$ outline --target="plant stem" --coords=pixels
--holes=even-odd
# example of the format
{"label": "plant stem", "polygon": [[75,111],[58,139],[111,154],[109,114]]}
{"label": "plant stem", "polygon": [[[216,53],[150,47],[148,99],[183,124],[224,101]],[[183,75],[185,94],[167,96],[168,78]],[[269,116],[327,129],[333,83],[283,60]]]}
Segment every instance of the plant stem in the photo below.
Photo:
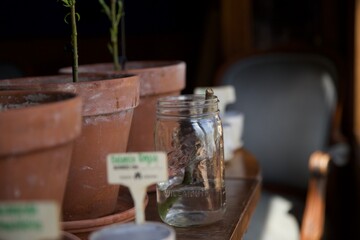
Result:
{"label": "plant stem", "polygon": [[121,60],[119,59],[118,34],[118,29],[120,20],[122,25],[122,38],[121,45],[123,53],[125,55],[125,41],[124,36],[125,38],[124,27],[124,18],[123,13],[124,5],[123,0],[111,0],[109,5],[103,0],[98,0],[103,9],[104,13],[106,14],[109,19],[111,23],[110,32],[111,37],[111,41],[108,45],[109,50],[113,57],[113,63],[115,72],[116,71],[120,70],[120,60],[122,69],[123,71],[125,64],[124,55],[122,56]]}
{"label": "plant stem", "polygon": [[116,9],[116,4],[117,0],[111,0],[111,20],[112,24],[111,35],[112,51],[113,55],[114,69],[116,71],[120,70],[119,60],[118,51],[118,25]]}
{"label": "plant stem", "polygon": [[[125,27],[125,14],[122,14],[121,21],[121,41],[122,59],[121,64],[122,70],[125,70],[126,66],[126,60],[127,62],[126,53],[126,44]],[[125,0],[121,0],[122,2],[122,6],[123,10],[125,8],[124,1]]]}
{"label": "plant stem", "polygon": [[78,82],[78,55],[77,36],[76,17],[75,4],[72,4],[70,8],[71,10],[71,17],[72,33],[71,37],[72,43],[71,41],[72,46],[73,56],[73,67],[72,65],[73,82]]}

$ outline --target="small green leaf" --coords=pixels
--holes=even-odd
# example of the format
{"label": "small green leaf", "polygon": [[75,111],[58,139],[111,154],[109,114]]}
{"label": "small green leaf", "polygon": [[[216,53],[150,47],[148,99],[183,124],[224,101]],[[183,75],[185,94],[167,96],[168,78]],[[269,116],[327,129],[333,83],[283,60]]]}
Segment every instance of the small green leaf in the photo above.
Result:
{"label": "small green leaf", "polygon": [[118,7],[117,22],[119,23],[121,18],[124,14],[123,2],[120,0],[118,0]]}
{"label": "small green leaf", "polygon": [[77,16],[77,21],[81,20],[80,19],[80,14],[79,13],[75,13],[76,18]]}
{"label": "small green leaf", "polygon": [[105,14],[107,15],[110,20],[111,20],[111,15],[109,6],[106,4],[104,0],[99,0],[99,2],[101,5]]}
{"label": "small green leaf", "polygon": [[71,16],[71,13],[67,13],[64,18],[65,23],[69,24],[67,20],[67,18],[70,14]]}
{"label": "small green leaf", "polygon": [[74,5],[75,5],[75,0],[61,0],[61,2],[62,2],[64,7],[70,7]]}
{"label": "small green leaf", "polygon": [[113,51],[113,48],[111,44],[109,42],[107,46],[109,51],[112,55]]}

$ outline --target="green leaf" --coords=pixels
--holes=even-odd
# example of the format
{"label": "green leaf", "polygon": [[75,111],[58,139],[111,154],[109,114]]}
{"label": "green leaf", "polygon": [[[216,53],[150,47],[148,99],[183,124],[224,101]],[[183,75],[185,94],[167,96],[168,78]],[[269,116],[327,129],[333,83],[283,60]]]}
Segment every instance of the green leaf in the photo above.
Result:
{"label": "green leaf", "polygon": [[116,19],[116,25],[118,25],[120,21],[123,14],[123,5],[121,0],[116,1],[118,2],[118,7]]}
{"label": "green leaf", "polygon": [[158,206],[158,212],[162,219],[165,219],[168,212],[174,204],[178,199],[180,197],[170,196],[165,201],[165,202],[159,205]]}
{"label": "green leaf", "polygon": [[79,13],[75,13],[76,18],[77,16],[77,21],[81,20],[80,19],[80,14]]}
{"label": "green leaf", "polygon": [[107,46],[110,53],[113,54],[113,48],[111,44],[109,42]]}
{"label": "green leaf", "polygon": [[67,18],[70,14],[71,16],[71,13],[67,13],[64,18],[65,23],[69,24],[67,20]]}
{"label": "green leaf", "polygon": [[63,4],[63,6],[68,7],[70,7],[71,6],[69,1],[67,0],[62,0]]}
{"label": "green leaf", "polygon": [[103,9],[103,10],[110,20],[111,20],[111,14],[109,6],[106,4],[104,0],[99,0],[99,2],[101,5]]}

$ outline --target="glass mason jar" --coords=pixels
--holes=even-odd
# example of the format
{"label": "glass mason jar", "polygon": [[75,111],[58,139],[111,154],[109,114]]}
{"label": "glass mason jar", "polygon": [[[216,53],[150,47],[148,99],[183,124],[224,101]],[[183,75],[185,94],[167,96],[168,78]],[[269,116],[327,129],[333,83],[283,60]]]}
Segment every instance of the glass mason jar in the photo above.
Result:
{"label": "glass mason jar", "polygon": [[168,158],[169,180],[165,182],[161,182],[157,184],[157,201],[159,214],[162,220],[166,223],[173,226],[180,227],[209,224],[221,220],[226,208],[226,199],[224,177],[224,165],[223,132],[221,120],[219,116],[218,104],[218,100],[216,96],[206,100],[205,95],[182,95],[169,97],[160,98],[157,103],[157,116],[155,130],[155,147],[157,151],[163,151],[167,153]]}

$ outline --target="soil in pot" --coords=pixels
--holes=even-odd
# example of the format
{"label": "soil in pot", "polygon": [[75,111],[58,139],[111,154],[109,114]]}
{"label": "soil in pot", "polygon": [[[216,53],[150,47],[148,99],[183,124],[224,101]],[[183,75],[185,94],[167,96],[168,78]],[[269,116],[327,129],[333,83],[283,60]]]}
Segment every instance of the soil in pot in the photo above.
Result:
{"label": "soil in pot", "polygon": [[59,92],[5,91],[0,91],[0,201],[46,200],[55,201],[61,207],[64,196],[65,188],[69,170],[74,140],[80,135],[81,129],[81,98],[75,94]]}
{"label": "soil in pot", "polygon": [[[156,103],[158,98],[173,95],[179,95],[181,91],[185,88],[186,80],[186,64],[181,61],[131,61],[126,64],[127,70],[118,72],[138,74],[140,81],[140,101],[139,106],[135,109],[129,139],[127,150],[129,152],[154,151],[154,130],[156,115]],[[112,63],[101,63],[99,64],[81,65],[79,68],[79,72],[86,73],[114,73]],[[71,68],[60,69],[60,73],[71,73]]]}
{"label": "soil in pot", "polygon": [[0,88],[27,88],[61,90],[65,91],[78,93],[83,99],[83,105],[82,114],[83,118],[82,125],[82,133],[75,143],[63,205],[63,217],[65,221],[79,220],[96,218],[110,214],[114,211],[117,201],[119,186],[115,185],[109,185],[107,182],[106,165],[106,156],[110,153],[125,152],[126,150],[133,113],[133,109],[138,105],[139,97],[139,81],[137,76],[131,75],[123,75],[113,79],[102,79],[101,81],[99,76],[89,75],[83,75],[79,77],[81,82],[73,83],[71,77],[66,75],[56,75],[58,76],[46,77],[12,79],[0,81]]}

